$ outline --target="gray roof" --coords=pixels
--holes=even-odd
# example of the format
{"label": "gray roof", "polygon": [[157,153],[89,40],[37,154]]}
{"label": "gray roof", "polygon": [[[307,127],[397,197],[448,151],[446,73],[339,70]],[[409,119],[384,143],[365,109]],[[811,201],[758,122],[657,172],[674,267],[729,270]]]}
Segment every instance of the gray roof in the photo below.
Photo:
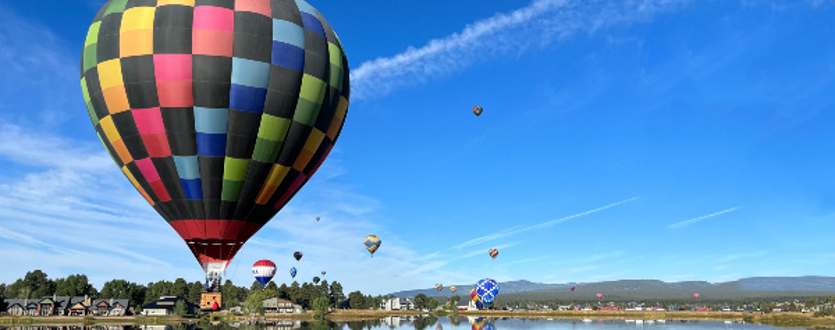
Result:
{"label": "gray roof", "polygon": [[100,303],[102,302],[106,303],[109,307],[114,307],[112,306],[118,304],[126,308],[128,308],[130,303],[129,299],[112,299],[112,305],[111,303],[111,299],[95,299],[94,301],[93,299],[91,306],[96,306]]}

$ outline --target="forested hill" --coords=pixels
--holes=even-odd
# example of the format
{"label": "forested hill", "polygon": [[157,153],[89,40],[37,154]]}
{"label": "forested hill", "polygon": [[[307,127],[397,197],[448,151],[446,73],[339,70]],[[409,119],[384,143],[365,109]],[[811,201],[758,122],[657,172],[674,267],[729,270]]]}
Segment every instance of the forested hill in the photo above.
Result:
{"label": "forested hill", "polygon": [[[806,276],[802,277],[752,277],[729,282],[712,283],[704,281],[667,282],[656,280],[625,280],[598,282],[553,284],[537,283],[524,280],[504,282],[499,282],[500,289],[502,294],[529,292],[570,292],[570,287],[575,285],[575,293],[590,292],[597,293],[616,292],[620,293],[633,292],[672,292],[689,293],[698,292],[705,293],[720,291],[724,293],[743,292],[835,292],[835,277],[813,276]],[[453,294],[449,289],[450,285],[445,284],[443,289],[440,293],[434,288],[421,289],[396,292],[391,294],[400,297],[412,297],[421,293],[430,296],[468,295],[474,284],[454,284],[458,290]]]}

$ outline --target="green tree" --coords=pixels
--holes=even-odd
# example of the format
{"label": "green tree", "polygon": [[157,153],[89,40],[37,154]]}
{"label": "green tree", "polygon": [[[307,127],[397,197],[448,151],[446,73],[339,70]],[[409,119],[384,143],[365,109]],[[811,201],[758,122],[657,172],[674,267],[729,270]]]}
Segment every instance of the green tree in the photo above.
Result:
{"label": "green tree", "polygon": [[86,275],[77,274],[75,275],[70,275],[64,279],[59,279],[55,281],[55,294],[61,296],[82,296],[86,295],[91,296],[97,296],[98,294],[97,290],[90,284]]}
{"label": "green tree", "polygon": [[233,282],[227,279],[222,288],[225,304],[228,306],[238,306],[242,304],[247,298],[249,291],[244,287],[240,287],[233,284]]}
{"label": "green tree", "polygon": [[177,278],[173,283],[171,287],[170,292],[171,295],[186,298],[188,295],[188,283],[182,278]]}
{"label": "green tree", "polygon": [[155,283],[149,283],[147,286],[147,292],[144,300],[145,303],[149,303],[153,302],[157,300],[162,296],[171,295],[171,288],[173,285],[173,283],[168,281],[161,280]]}
{"label": "green tree", "polygon": [[252,291],[261,290],[263,287],[259,281],[255,280],[250,287],[250,291]]}
{"label": "green tree", "polygon": [[290,300],[298,304],[298,302],[302,295],[300,286],[298,282],[294,281],[290,286],[288,290],[288,295]]}
{"label": "green tree", "polygon": [[248,314],[254,314],[265,315],[265,310],[263,304],[264,299],[263,292],[258,290],[254,290],[249,293],[244,304],[243,311]]}
{"label": "green tree", "polygon": [[5,303],[6,293],[6,285],[7,284],[3,283],[1,284],[0,285],[0,310],[6,310],[7,307]]}
{"label": "green tree", "polygon": [[328,299],[324,297],[319,297],[314,300],[313,303],[314,314],[314,318],[318,320],[324,320],[325,316],[327,315],[330,304]]}
{"label": "green tree", "polygon": [[336,309],[342,302],[345,298],[342,285],[339,282],[335,281],[331,283],[328,292],[328,297],[331,304]]}
{"label": "green tree", "polygon": [[278,287],[274,281],[271,281],[266,285],[265,290],[268,290],[278,292]]}
{"label": "green tree", "polygon": [[415,296],[414,301],[414,305],[416,309],[421,310],[428,309],[429,307],[429,302],[430,298],[428,298],[425,294],[421,293]]}
{"label": "green tree", "polygon": [[102,288],[99,298],[104,299],[108,299],[112,298],[117,299],[129,299],[132,305],[136,306],[145,303],[146,295],[146,288],[143,286],[136,283],[127,281],[122,279],[115,279],[105,283]]}
{"label": "green tree", "polygon": [[47,274],[39,270],[27,272],[23,279],[19,279],[10,285],[7,289],[7,298],[27,299],[40,298],[46,296],[51,296],[55,290],[55,283],[48,278]]}
{"label": "green tree", "polygon": [[284,299],[290,299],[289,294],[289,289],[287,285],[283,283],[282,284],[278,289],[278,294],[279,298]]}
{"label": "green tree", "polygon": [[349,301],[349,307],[352,309],[365,309],[366,307],[365,296],[359,291],[356,291],[349,293],[348,297]]}
{"label": "green tree", "polygon": [[187,313],[186,303],[184,299],[180,299],[175,303],[175,306],[174,311],[175,315],[182,317],[186,315]]}
{"label": "green tree", "polygon": [[188,290],[187,301],[192,304],[199,305],[202,296],[202,292],[204,287],[200,281],[196,281],[188,284]]}

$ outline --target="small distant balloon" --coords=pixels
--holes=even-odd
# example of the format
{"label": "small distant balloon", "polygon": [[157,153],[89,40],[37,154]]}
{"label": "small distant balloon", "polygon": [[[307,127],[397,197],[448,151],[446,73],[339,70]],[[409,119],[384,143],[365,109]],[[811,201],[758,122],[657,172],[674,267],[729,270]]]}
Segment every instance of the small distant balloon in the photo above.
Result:
{"label": "small distant balloon", "polygon": [[318,277],[314,277],[313,279],[313,283],[316,284],[318,284],[320,282],[320,278]]}
{"label": "small distant balloon", "polygon": [[324,271],[321,271],[321,275],[324,276],[326,275],[326,271],[322,270]]}
{"label": "small distant balloon", "polygon": [[603,294],[599,293],[597,293],[596,296],[598,300],[601,300],[603,296]]}
{"label": "small distant balloon", "polygon": [[292,278],[296,278],[295,277],[297,273],[297,271],[295,267],[292,267],[289,272]]}
{"label": "small distant balloon", "polygon": [[[489,253],[493,260],[494,259],[498,256],[498,252],[499,253],[497,249],[489,249],[488,253]],[[513,259],[512,257],[511,259]]]}
{"label": "small distant balloon", "polygon": [[483,111],[483,107],[481,106],[474,106],[472,111],[478,118],[481,115]]}
{"label": "small distant balloon", "polygon": [[443,290],[443,285],[439,283],[440,284],[436,284],[436,287],[435,287],[438,292],[439,292]]}
{"label": "small distant balloon", "polygon": [[375,235],[368,235],[364,240],[364,244],[367,250],[371,253],[371,254],[373,258],[374,253],[378,250],[381,244],[381,240]]}
{"label": "small distant balloon", "polygon": [[570,289],[572,292],[575,291],[575,286],[571,286]]}
{"label": "small distant balloon", "polygon": [[298,261],[303,257],[303,253],[299,251],[295,251],[293,255],[296,260]]}
{"label": "small distant balloon", "polygon": [[700,293],[695,293],[693,294],[694,298],[698,300],[700,297]]}
{"label": "small distant balloon", "polygon": [[454,293],[457,291],[457,287],[455,286],[450,286],[450,290],[453,294]]}
{"label": "small distant balloon", "polygon": [[321,218],[317,216],[316,219],[317,222],[320,221]]}

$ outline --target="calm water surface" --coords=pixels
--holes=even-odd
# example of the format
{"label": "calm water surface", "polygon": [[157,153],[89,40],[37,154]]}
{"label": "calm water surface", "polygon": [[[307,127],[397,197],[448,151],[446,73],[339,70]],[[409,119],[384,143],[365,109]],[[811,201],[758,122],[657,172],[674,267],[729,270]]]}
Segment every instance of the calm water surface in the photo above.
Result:
{"label": "calm water surface", "polygon": [[511,330],[522,329],[545,330],[590,329],[611,330],[637,329],[668,330],[693,330],[702,329],[725,330],[751,329],[762,330],[772,330],[787,329],[770,326],[721,321],[683,321],[661,320],[631,320],[557,319],[551,320],[547,319],[475,318],[459,317],[455,318],[447,317],[438,318],[432,317],[389,317],[384,319],[373,321],[349,322],[338,323],[322,322],[281,321],[264,324],[231,323],[215,324],[150,326],[146,325],[130,326],[94,326],[34,327],[0,327],[0,330],[204,330],[353,330],[444,330]]}

